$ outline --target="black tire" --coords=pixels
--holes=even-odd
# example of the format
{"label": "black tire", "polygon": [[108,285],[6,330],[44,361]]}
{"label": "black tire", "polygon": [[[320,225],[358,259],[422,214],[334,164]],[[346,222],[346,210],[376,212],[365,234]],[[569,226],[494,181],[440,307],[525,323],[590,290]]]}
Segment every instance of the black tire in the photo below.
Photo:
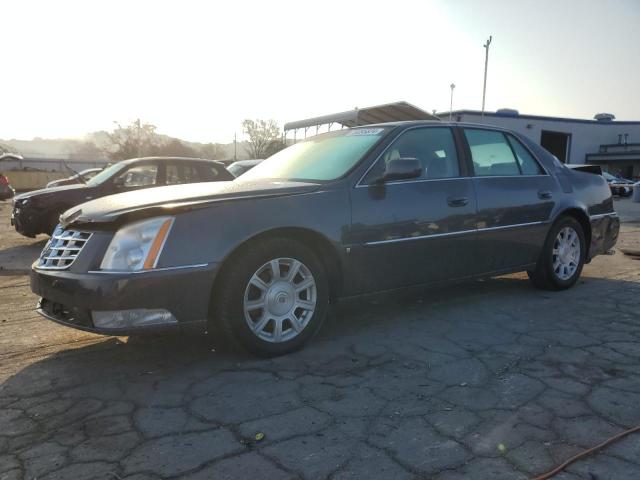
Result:
{"label": "black tire", "polygon": [[[573,286],[577,281],[580,276],[585,261],[586,249],[586,244],[584,232],[582,226],[575,218],[568,216],[563,216],[554,223],[549,232],[537,263],[535,269],[527,272],[530,279],[535,287],[542,289],[558,291],[567,289]],[[554,256],[553,252],[557,237],[561,231],[566,228],[570,228],[574,230],[578,237],[580,248],[578,266],[569,278],[561,278],[558,273],[554,270]]]}
{"label": "black tire", "polygon": [[[299,242],[283,238],[269,238],[253,242],[243,247],[225,262],[211,299],[212,325],[213,331],[221,334],[233,344],[237,344],[252,353],[261,356],[275,356],[287,354],[300,348],[318,332],[325,317],[329,301],[329,290],[326,271],[322,263],[314,252]],[[315,281],[316,303],[313,313],[302,330],[294,337],[288,340],[275,343],[263,339],[253,332],[245,318],[244,304],[245,292],[253,275],[264,265],[274,259],[281,258],[298,260],[309,270]]]}

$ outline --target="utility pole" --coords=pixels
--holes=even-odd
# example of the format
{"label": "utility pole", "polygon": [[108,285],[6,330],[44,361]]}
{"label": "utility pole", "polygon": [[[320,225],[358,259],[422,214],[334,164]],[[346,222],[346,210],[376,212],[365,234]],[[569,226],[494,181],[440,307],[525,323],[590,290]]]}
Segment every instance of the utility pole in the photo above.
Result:
{"label": "utility pole", "polygon": [[485,61],[484,76],[483,91],[482,102],[481,121],[484,121],[485,103],[486,90],[487,74],[488,65],[489,49],[492,39],[491,34],[487,42],[483,46],[485,49]]}
{"label": "utility pole", "polygon": [[234,161],[237,161],[237,144],[236,133],[234,133]]}
{"label": "utility pole", "polygon": [[450,86],[451,91],[450,98],[450,105],[449,122],[453,121],[452,120],[452,115],[453,107],[452,109],[453,103],[453,95],[455,87],[455,85],[453,82]]}
{"label": "utility pole", "polygon": [[136,122],[137,128],[137,157],[140,158],[142,157],[141,152],[141,123],[139,117]]}

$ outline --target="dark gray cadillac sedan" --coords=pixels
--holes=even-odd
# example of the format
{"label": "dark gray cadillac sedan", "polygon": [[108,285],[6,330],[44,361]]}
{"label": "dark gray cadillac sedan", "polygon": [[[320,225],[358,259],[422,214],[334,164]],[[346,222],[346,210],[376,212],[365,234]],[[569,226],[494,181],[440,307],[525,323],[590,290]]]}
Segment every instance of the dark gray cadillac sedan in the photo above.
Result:
{"label": "dark gray cadillac sedan", "polygon": [[543,149],[515,132],[479,125],[437,122],[404,122],[341,130],[313,137],[277,153],[235,181],[172,186],[115,195],[82,204],[64,213],[52,238],[32,268],[31,287],[41,298],[37,311],[55,322],[87,331],[117,335],[169,328],[209,328],[257,354],[278,355],[299,348],[318,331],[332,299],[394,288],[526,270],[535,286],[556,291],[574,286],[586,261],[613,248],[620,228],[607,183],[601,176],[568,169]]}

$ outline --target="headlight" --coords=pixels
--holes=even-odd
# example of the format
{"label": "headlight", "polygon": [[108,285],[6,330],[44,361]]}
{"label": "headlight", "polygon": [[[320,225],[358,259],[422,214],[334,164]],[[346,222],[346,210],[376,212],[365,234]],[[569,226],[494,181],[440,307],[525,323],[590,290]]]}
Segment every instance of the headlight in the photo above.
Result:
{"label": "headlight", "polygon": [[108,247],[100,266],[101,270],[134,271],[153,269],[156,265],[161,252],[174,220],[174,217],[157,217],[127,225],[118,230]]}

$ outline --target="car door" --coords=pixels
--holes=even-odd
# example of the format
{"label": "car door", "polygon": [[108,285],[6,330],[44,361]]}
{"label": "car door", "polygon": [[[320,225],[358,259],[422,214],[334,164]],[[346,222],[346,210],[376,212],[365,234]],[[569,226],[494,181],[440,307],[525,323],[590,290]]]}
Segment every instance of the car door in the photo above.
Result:
{"label": "car door", "polygon": [[473,181],[477,195],[478,221],[478,241],[477,245],[479,273],[499,272],[535,263],[549,227],[550,216],[561,189],[555,179],[546,172],[528,149],[515,136],[505,132],[480,128],[463,128],[464,133],[473,167]]}
{"label": "car door", "polygon": [[[357,293],[398,287],[466,276],[474,261],[476,201],[472,179],[465,175],[452,129],[448,127],[429,127],[409,128],[390,144],[351,192],[352,211],[351,242],[353,246],[350,256],[354,272],[352,290]],[[380,182],[387,162],[397,158],[416,158],[422,166],[420,178],[408,180]]]}

